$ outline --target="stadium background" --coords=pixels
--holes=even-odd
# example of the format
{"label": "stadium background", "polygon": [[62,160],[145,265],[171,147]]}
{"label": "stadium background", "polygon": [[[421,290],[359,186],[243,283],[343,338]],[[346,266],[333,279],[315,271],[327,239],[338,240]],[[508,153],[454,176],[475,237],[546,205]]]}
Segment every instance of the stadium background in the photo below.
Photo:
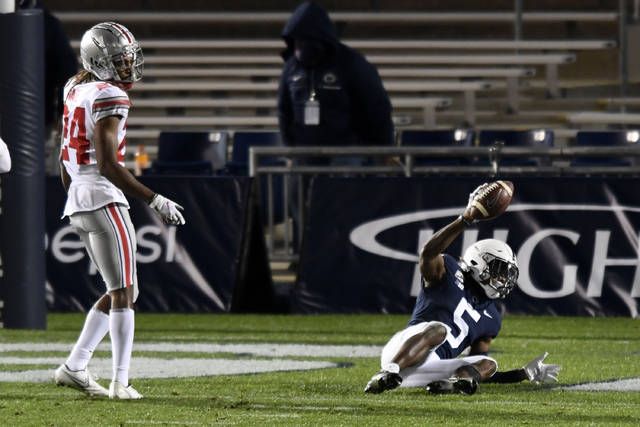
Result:
{"label": "stadium background", "polygon": [[[505,306],[506,312],[637,316],[637,238],[628,229],[636,220],[635,196],[626,192],[637,175],[635,113],[638,2],[496,2],[479,9],[471,2],[457,2],[446,9],[438,2],[326,2],[342,39],[364,52],[378,68],[393,102],[397,145],[387,153],[365,148],[364,156],[399,155],[401,166],[346,171],[353,189],[348,197],[334,169],[324,169],[306,194],[293,194],[291,184],[306,172],[296,167],[270,171],[268,166],[285,166],[257,150],[249,160],[249,146],[279,146],[275,102],[283,43],[278,34],[296,2],[271,2],[266,6],[248,2],[186,2],[91,2],[81,11],[66,2],[51,1],[44,4],[59,19],[75,52],[82,32],[94,21],[114,19],[131,26],[144,47],[146,62],[145,80],[130,93],[136,111],[128,122],[129,166],[176,197],[183,191],[194,218],[183,231],[155,226],[144,206],[137,206],[141,280],[151,292],[149,301],[141,300],[141,311],[408,312],[416,286],[415,254],[425,235],[438,227],[440,218],[423,219],[377,231],[367,243],[357,243],[352,234],[360,225],[387,217],[461,205],[452,192],[437,194],[438,179],[453,185],[463,194],[480,182],[497,177],[513,179],[519,188],[511,215],[466,235],[458,252],[477,238],[500,235],[529,250],[521,294]],[[45,177],[46,215],[47,308],[54,311],[81,310],[102,290],[99,278],[65,223],[56,219],[65,199],[54,176]],[[307,203],[306,220],[293,223],[284,199],[297,197]],[[395,188],[411,182],[415,197],[394,198]],[[297,152],[281,148],[283,157],[295,158]],[[543,176],[548,182],[537,191],[534,183]],[[526,151],[510,155],[509,148],[523,146]],[[609,154],[599,154],[597,145],[611,147]],[[2,217],[8,231],[12,216],[10,212]],[[439,161],[444,150],[456,156]],[[315,215],[316,209],[334,213],[330,216]],[[599,223],[594,227],[593,217],[598,210]],[[370,204],[361,210],[361,198]],[[176,176],[200,176],[188,180]],[[548,214],[553,209],[568,213]],[[346,289],[351,298],[339,294]]]}
{"label": "stadium background", "polygon": [[[136,344],[132,374],[145,399],[124,409],[113,402],[80,398],[74,391],[54,388],[49,378],[74,342],[85,311],[102,287],[78,243],[58,218],[64,198],[58,178],[35,174],[44,187],[41,208],[46,251],[32,250],[32,262],[7,263],[7,257],[21,245],[7,231],[20,226],[5,219],[13,197],[4,184],[31,173],[20,166],[2,179],[2,277],[3,327],[0,331],[0,418],[8,425],[207,425],[211,424],[320,425],[476,425],[479,417],[494,425],[639,425],[640,339],[637,326],[639,197],[636,190],[637,94],[637,1],[523,1],[522,27],[516,25],[516,1],[321,1],[332,14],[348,13],[336,21],[342,38],[347,41],[398,40],[398,46],[361,47],[364,53],[392,58],[431,55],[562,54],[556,86],[546,63],[521,64],[517,58],[479,65],[395,63],[400,59],[387,59],[378,69],[437,70],[419,76],[387,71],[382,76],[393,100],[399,155],[414,158],[413,168],[362,172],[347,178],[325,170],[311,193],[301,247],[293,240],[290,220],[285,227],[275,204],[273,227],[266,211],[268,170],[257,168],[258,180],[249,176],[248,165],[231,162],[239,134],[276,130],[275,83],[281,63],[277,57],[280,30],[298,1],[91,1],[76,4],[63,0],[44,3],[61,21],[76,51],[81,33],[96,22],[116,19],[129,27],[142,43],[147,61],[144,83],[132,93],[128,165],[135,171],[137,150],[143,146],[153,169],[160,153],[159,131],[203,131],[213,149],[204,155],[216,176],[142,176],[170,197],[185,203],[188,226],[182,229],[162,228],[143,204],[132,205],[141,244],[139,264],[143,294],[136,320]],[[558,386],[485,385],[470,399],[457,396],[425,397],[423,390],[400,390],[380,396],[363,396],[364,383],[379,367],[379,349],[395,331],[405,326],[415,290],[415,253],[422,241],[463,207],[468,191],[496,176],[514,181],[517,195],[511,210],[497,221],[480,225],[451,248],[456,253],[474,239],[495,235],[515,246],[529,275],[507,304],[503,330],[492,351],[503,369],[516,368],[546,350],[563,368]],[[471,143],[452,155],[479,161],[463,166],[435,161],[443,150],[428,144],[437,134],[421,135],[426,147],[407,147],[404,131],[452,130],[450,144]],[[47,276],[39,292],[15,293],[21,301],[9,301],[7,293],[23,284],[6,282],[8,269],[29,270],[46,261]],[[622,144],[605,153],[589,146],[579,152],[578,131],[620,131]],[[8,307],[17,315],[47,309],[46,330],[15,330],[5,321]],[[267,64],[200,64],[168,58],[178,56],[213,58],[222,55],[253,56],[268,55]],[[104,378],[110,376],[109,343],[102,343],[90,367]],[[523,152],[509,155],[509,138],[527,141]],[[487,135],[483,146],[481,130],[535,131],[531,133]],[[575,157],[596,155],[599,163],[573,167]],[[483,67],[503,71],[473,75],[458,69]],[[453,41],[425,48],[409,44],[418,41]],[[506,144],[499,157],[489,154],[498,141]],[[247,40],[251,43],[215,45],[220,40]],[[1,39],[0,47],[5,50],[10,38]],[[272,132],[257,139],[273,141]],[[512,44],[518,32],[523,44]],[[42,233],[33,232],[39,246]]]}

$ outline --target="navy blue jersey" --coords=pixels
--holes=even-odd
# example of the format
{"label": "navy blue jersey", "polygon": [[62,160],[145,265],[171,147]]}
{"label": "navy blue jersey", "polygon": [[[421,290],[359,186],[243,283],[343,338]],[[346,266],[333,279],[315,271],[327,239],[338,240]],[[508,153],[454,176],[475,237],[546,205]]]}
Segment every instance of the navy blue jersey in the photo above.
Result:
{"label": "navy blue jersey", "polygon": [[428,288],[422,287],[418,296],[409,325],[430,321],[439,321],[448,326],[449,330],[446,341],[435,351],[441,359],[448,359],[457,357],[464,349],[480,338],[497,336],[501,327],[501,316],[493,300],[484,297],[480,298],[469,289],[464,286],[464,274],[455,258],[447,254],[443,254],[446,272],[441,280],[431,284]]}

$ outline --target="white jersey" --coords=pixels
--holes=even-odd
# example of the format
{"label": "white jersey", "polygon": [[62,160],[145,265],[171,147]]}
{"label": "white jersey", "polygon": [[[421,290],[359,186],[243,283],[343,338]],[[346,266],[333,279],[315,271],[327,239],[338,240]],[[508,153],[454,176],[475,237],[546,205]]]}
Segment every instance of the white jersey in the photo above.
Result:
{"label": "white jersey", "polygon": [[108,116],[120,116],[117,138],[118,142],[117,153],[120,164],[124,165],[124,158],[126,147],[126,121],[130,104],[127,93],[117,86],[108,82],[99,81],[77,84],[72,77],[67,83],[64,89],[64,100],[63,127],[60,156],[64,166],[71,179],[71,181],[63,216],[71,215],[77,212],[93,211],[112,203],[118,203],[129,207],[127,200],[122,191],[99,173],[95,152],[94,131],[97,121]]}

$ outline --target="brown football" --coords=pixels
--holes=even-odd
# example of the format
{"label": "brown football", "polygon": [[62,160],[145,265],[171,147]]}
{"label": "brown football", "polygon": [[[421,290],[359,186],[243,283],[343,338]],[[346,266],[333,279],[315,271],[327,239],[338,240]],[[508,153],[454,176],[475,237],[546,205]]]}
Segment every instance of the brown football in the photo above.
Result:
{"label": "brown football", "polygon": [[514,191],[514,184],[510,181],[505,181],[499,180],[490,183],[479,192],[473,204],[473,208],[471,214],[474,219],[481,220],[486,220],[495,218],[505,212],[513,197]]}

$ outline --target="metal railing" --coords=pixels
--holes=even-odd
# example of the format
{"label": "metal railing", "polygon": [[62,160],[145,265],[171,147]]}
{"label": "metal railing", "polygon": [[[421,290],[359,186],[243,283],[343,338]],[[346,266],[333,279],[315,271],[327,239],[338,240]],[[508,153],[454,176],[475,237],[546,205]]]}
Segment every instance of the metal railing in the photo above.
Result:
{"label": "metal railing", "polygon": [[[262,206],[267,215],[267,244],[271,261],[296,261],[305,219],[304,203],[305,197],[304,176],[316,175],[360,176],[365,175],[401,176],[407,177],[450,174],[491,178],[502,176],[587,176],[598,175],[619,176],[640,175],[639,161],[632,166],[570,166],[571,160],[578,158],[600,157],[615,158],[640,158],[640,145],[605,147],[508,147],[498,144],[490,147],[252,147],[249,151],[249,175],[256,178],[261,192],[266,191],[266,206]],[[354,156],[376,160],[370,165],[306,165],[296,160],[309,157],[333,160]],[[442,159],[451,158],[466,158],[474,161],[471,165],[448,166],[416,164],[416,158]],[[540,166],[512,166],[503,164],[505,159],[539,159]],[[275,237],[276,227],[275,209],[277,203],[282,203],[282,239],[277,242]],[[281,178],[282,200],[275,200],[275,187],[274,180],[277,176]],[[289,227],[292,212],[297,218],[295,231]],[[274,157],[283,160],[274,165]],[[268,157],[269,164],[260,163]],[[295,202],[289,203],[294,196]],[[292,239],[297,233],[297,240]]]}

